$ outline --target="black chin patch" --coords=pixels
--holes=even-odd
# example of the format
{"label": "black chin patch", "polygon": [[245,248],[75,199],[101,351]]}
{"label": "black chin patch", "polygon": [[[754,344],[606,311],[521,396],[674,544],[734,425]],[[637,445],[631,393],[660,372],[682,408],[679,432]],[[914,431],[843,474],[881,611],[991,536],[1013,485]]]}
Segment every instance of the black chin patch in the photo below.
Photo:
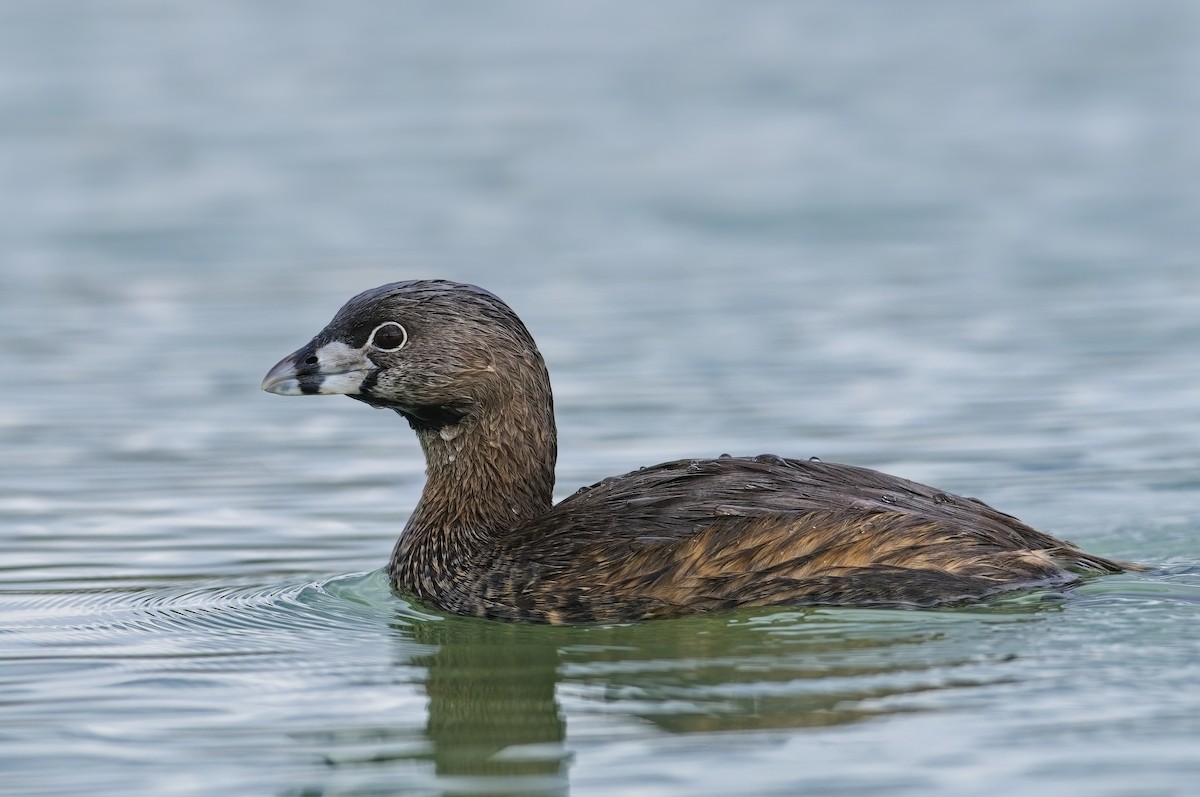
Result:
{"label": "black chin patch", "polygon": [[404,406],[378,401],[366,394],[350,394],[349,397],[377,408],[391,409],[404,417],[415,431],[436,431],[459,424],[470,412],[465,405],[456,403],[434,405]]}
{"label": "black chin patch", "polygon": [[406,418],[414,431],[436,431],[459,424],[467,414],[466,410],[452,404],[432,405],[415,407],[393,408],[400,414]]}

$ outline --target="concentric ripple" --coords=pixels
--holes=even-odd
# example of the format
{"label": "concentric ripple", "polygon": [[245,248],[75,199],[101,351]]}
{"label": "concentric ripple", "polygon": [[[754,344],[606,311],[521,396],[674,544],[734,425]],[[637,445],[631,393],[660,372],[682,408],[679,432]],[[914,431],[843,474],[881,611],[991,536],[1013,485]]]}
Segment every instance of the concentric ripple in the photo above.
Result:
{"label": "concentric ripple", "polygon": [[38,654],[135,655],[259,655],[311,647],[314,636],[325,636],[327,644],[339,647],[359,643],[364,636],[376,638],[380,628],[407,624],[425,617],[390,592],[382,571],[333,577],[319,582],[271,584],[190,584],[147,587],[139,590],[8,593],[3,598],[9,643],[38,649]]}

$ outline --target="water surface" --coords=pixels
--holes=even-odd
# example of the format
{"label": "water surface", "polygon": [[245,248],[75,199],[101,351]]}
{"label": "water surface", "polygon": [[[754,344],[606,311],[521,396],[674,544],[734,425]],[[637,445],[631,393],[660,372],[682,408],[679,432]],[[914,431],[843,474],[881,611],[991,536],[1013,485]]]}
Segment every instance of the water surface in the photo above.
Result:
{"label": "water surface", "polygon": [[[599,3],[482,5],[73,2],[7,4],[0,12],[0,320],[0,770],[11,794],[624,794],[1190,795],[1200,773],[1200,284],[1197,14],[1188,3],[1022,2],[975,8],[943,3]],[[605,476],[676,457],[771,452],[875,467],[985,500],[1100,554],[1144,561],[1151,570],[950,611],[770,610],[617,627],[529,628],[448,617],[392,596],[379,571],[423,484],[419,449],[401,419],[340,399],[283,400],[257,391],[265,369],[311,337],[350,294],[391,280],[437,276],[476,282],[502,295],[525,319],[550,364],[560,421],[559,496]]]}

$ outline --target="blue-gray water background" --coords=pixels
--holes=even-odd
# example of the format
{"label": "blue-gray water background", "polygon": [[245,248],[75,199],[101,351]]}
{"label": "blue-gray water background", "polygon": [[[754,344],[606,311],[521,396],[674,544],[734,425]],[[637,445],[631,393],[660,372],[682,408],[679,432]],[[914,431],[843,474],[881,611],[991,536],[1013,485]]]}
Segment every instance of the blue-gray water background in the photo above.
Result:
{"label": "blue-gray water background", "polygon": [[[491,3],[18,0],[0,5],[0,767],[6,795],[547,794],[600,795],[1190,795],[1200,777],[1200,6],[1190,2],[631,2]],[[352,293],[414,276],[476,281],[508,299],[539,340],[554,379],[560,422],[559,495],[611,474],[678,456],[771,452],[872,466],[981,498],[1095,552],[1147,562],[1152,571],[1093,581],[1065,595],[1033,595],[961,611],[772,611],[612,628],[523,628],[438,617],[391,596],[378,572],[422,485],[420,452],[401,420],[343,399],[283,400],[257,390],[265,369],[313,335]]]}

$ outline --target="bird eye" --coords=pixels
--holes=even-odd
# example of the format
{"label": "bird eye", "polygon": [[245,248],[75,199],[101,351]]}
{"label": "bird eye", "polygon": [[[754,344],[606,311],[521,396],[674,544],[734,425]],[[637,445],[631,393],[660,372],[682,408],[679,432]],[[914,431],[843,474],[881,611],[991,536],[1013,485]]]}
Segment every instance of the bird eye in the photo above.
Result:
{"label": "bird eye", "polygon": [[381,351],[390,352],[398,351],[407,343],[408,335],[405,327],[395,321],[388,321],[377,326],[368,337],[368,345]]}

